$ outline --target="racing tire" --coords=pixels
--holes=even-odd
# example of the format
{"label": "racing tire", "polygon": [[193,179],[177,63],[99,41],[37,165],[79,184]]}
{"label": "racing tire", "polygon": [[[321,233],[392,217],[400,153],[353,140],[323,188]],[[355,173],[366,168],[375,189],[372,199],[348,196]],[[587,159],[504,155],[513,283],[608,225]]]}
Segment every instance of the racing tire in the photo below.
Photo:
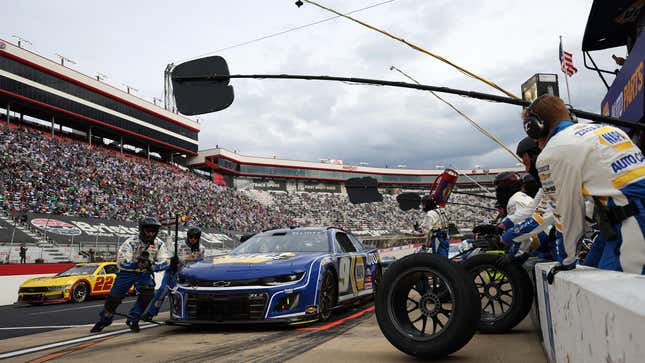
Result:
{"label": "racing tire", "polygon": [[519,263],[509,263],[502,266],[498,266],[499,255],[483,253],[472,257],[460,263],[470,273],[476,286],[481,303],[481,317],[478,328],[480,332],[494,334],[505,333],[517,326],[528,314],[531,308],[534,294],[533,285],[527,272]]}
{"label": "racing tire", "polygon": [[377,321],[381,330],[390,343],[403,352],[419,358],[432,359],[446,356],[460,349],[471,340],[477,329],[481,311],[477,291],[472,278],[461,266],[443,257],[425,253],[420,253],[407,256],[393,263],[385,272],[381,285],[377,291],[375,306]]}
{"label": "racing tire", "polygon": [[319,293],[319,321],[326,321],[330,318],[332,311],[336,304],[338,299],[338,285],[336,276],[332,270],[328,269],[324,272]]}
{"label": "racing tire", "polygon": [[89,294],[89,286],[84,282],[80,282],[74,286],[70,294],[70,301],[74,303],[80,303],[84,301],[86,301],[85,300]]}

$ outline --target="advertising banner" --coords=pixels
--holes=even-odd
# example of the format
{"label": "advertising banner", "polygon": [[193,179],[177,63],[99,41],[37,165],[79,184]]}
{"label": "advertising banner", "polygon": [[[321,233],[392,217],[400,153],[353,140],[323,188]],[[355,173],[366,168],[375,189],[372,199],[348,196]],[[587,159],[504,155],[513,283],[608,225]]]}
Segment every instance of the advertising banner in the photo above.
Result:
{"label": "advertising banner", "polygon": [[302,182],[298,182],[298,190],[305,192],[318,192],[337,193],[341,193],[341,185],[339,184],[322,183],[310,182],[300,181]]}
{"label": "advertising banner", "polygon": [[[136,222],[99,219],[54,215],[27,213],[27,223],[60,245],[83,243],[93,242],[98,244],[115,243],[122,243],[127,237],[138,235],[138,226]],[[206,248],[226,248],[235,244],[233,239],[219,231],[204,229],[202,233],[201,241]],[[164,227],[160,232],[159,237],[165,240],[169,237],[169,229]],[[186,226],[180,226],[179,239],[186,239]],[[7,234],[0,228],[0,233]],[[174,226],[170,231],[174,232]]]}
{"label": "advertising banner", "polygon": [[264,180],[253,180],[252,184],[254,189],[258,190],[271,191],[286,191],[287,189],[286,185],[286,181]]}
{"label": "advertising banner", "polygon": [[0,218],[0,243],[11,243],[11,240],[16,245],[23,243],[33,243],[36,241],[32,238],[19,229],[14,227],[14,223]]}
{"label": "advertising banner", "polygon": [[610,116],[624,120],[636,122],[642,120],[645,110],[645,92],[644,87],[645,65],[645,33],[641,35],[632,49],[627,60],[618,74],[601,104],[603,115]]}

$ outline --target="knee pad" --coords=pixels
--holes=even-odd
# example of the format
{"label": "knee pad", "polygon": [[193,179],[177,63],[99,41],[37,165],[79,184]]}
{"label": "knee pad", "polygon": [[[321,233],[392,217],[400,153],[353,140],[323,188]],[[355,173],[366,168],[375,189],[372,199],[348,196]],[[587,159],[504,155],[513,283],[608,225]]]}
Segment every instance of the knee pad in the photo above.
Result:
{"label": "knee pad", "polygon": [[139,295],[137,299],[137,303],[142,307],[145,308],[150,302],[153,299],[154,295],[154,286],[143,286],[139,288]]}
{"label": "knee pad", "polygon": [[113,314],[116,310],[116,309],[120,304],[122,300],[122,298],[118,296],[110,295],[108,295],[105,304],[105,310],[110,313]]}

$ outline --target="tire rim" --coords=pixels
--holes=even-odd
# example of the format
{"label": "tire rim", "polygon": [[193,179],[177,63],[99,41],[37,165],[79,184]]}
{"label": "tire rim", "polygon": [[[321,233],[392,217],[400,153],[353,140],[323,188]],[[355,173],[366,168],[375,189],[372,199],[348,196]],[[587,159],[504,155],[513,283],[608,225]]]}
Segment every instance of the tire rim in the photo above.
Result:
{"label": "tire rim", "polygon": [[503,319],[509,312],[515,303],[513,295],[513,286],[511,281],[505,272],[492,265],[481,265],[475,267],[471,272],[481,300],[481,307],[482,311],[481,318],[482,321],[494,321]]}
{"label": "tire rim", "polygon": [[330,273],[326,273],[321,287],[320,306],[320,315],[323,320],[326,320],[331,314],[331,308],[333,305],[333,293],[329,290],[333,289],[333,277]]}
{"label": "tire rim", "polygon": [[395,280],[387,296],[387,308],[388,314],[396,329],[403,335],[418,341],[426,341],[434,339],[445,331],[451,322],[455,304],[455,297],[452,287],[444,276],[429,268],[418,268],[409,271]]}
{"label": "tire rim", "polygon": [[74,289],[73,293],[74,299],[75,301],[79,301],[85,298],[87,291],[87,289],[85,285],[84,284],[80,284]]}

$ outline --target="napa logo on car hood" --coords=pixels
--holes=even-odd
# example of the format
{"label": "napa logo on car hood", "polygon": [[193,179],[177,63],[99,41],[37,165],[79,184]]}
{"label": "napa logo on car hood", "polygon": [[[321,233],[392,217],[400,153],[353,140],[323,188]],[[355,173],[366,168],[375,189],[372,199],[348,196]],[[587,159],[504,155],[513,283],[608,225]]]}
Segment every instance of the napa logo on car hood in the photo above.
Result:
{"label": "napa logo on car hood", "polygon": [[229,255],[223,256],[219,256],[214,258],[212,263],[216,265],[219,264],[252,263],[263,263],[275,260],[285,260],[296,256],[296,254],[292,252],[287,252],[285,253],[263,254],[257,254],[238,256],[233,256]]}

